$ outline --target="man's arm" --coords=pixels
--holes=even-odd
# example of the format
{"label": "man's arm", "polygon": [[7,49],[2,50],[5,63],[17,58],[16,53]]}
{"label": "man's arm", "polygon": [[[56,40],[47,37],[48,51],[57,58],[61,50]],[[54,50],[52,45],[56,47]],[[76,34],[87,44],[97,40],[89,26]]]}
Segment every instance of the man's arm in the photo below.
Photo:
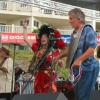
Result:
{"label": "man's arm", "polygon": [[90,56],[94,54],[94,48],[89,48],[85,53],[78,58],[76,59],[72,65],[73,66],[79,67],[84,60],[85,60]]}
{"label": "man's arm", "polygon": [[64,51],[58,56],[56,60],[62,59],[63,58],[67,56],[68,56],[69,49],[66,47],[62,50]]}
{"label": "man's arm", "polygon": [[83,55],[79,57],[79,60],[83,61],[82,62],[88,58],[90,56],[94,54],[94,48],[89,48]]}

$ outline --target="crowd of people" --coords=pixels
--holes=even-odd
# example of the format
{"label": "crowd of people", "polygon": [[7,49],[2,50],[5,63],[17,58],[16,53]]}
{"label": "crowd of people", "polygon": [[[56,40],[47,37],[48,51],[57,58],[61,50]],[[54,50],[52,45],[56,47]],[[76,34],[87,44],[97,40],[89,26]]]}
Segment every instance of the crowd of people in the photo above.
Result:
{"label": "crowd of people", "polygon": [[[59,62],[63,57],[67,57],[66,65],[66,69],[70,69],[69,70],[74,79],[79,75],[78,79],[77,84],[74,85],[74,89],[73,89],[75,96],[76,97],[70,98],[72,99],[68,98],[70,100],[89,100],[91,91],[94,89],[96,81],[99,71],[99,63],[97,59],[95,59],[94,55],[94,51],[97,45],[96,40],[96,33],[91,25],[87,25],[85,22],[85,16],[84,12],[77,8],[73,8],[75,9],[71,9],[68,13],[69,17],[69,22],[71,25],[73,29],[73,31],[71,35],[70,45],[68,47],[61,38],[61,33],[56,29],[50,26],[45,24],[40,27],[39,32],[37,36],[36,41],[35,43],[30,42],[27,37],[27,29],[28,23],[27,25],[27,20],[24,20],[23,24],[23,28],[24,32],[23,31],[24,39],[25,41],[32,50],[34,52],[34,56],[32,59],[32,63],[28,71],[32,73],[30,74],[34,74],[35,80],[33,84],[34,86],[34,94],[41,93],[57,92],[56,79],[57,81],[57,74],[55,68],[55,64],[60,64],[60,66],[63,65]],[[13,90],[14,80],[12,83],[13,77],[14,79],[13,66],[13,60],[12,60],[9,55],[9,51],[5,48],[3,46],[0,50],[0,79],[3,81],[0,81],[0,93],[12,92]],[[19,74],[22,74],[22,69],[21,71]],[[16,73],[16,75],[17,80],[18,78]],[[60,51],[63,50],[63,52]],[[82,71],[81,72],[81,73],[78,72]]]}

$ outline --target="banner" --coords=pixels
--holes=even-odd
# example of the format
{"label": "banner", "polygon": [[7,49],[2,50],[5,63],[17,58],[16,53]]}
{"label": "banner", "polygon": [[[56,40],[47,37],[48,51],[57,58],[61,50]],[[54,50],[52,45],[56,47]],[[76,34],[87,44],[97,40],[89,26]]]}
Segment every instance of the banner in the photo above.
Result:
{"label": "banner", "polygon": [[[70,43],[70,39],[71,39],[70,35],[62,35],[62,39],[63,39],[65,43]],[[97,35],[97,44],[100,45],[100,35]]]}
{"label": "banner", "polygon": [[[15,33],[5,32],[7,33],[2,33],[1,36],[1,43],[10,43],[23,44],[25,43],[23,34],[21,33]],[[38,34],[34,33],[28,33],[28,37],[27,35],[28,41],[33,43],[34,42],[35,44],[36,40],[36,35]],[[70,43],[70,39],[71,39],[70,35],[62,35],[62,37],[61,37],[64,41],[66,43]],[[97,35],[97,44],[100,45],[100,35]]]}
{"label": "banner", "polygon": [[63,39],[65,43],[70,43],[71,36],[69,35],[62,35],[61,39],[62,37],[62,41]]}
{"label": "banner", "polygon": [[97,44],[100,45],[100,35],[97,35]]}
{"label": "banner", "polygon": [[[10,33],[6,32],[8,33],[2,33],[1,36],[1,43],[12,43],[21,44],[25,43],[23,34],[21,33]],[[28,33],[27,37],[29,42],[34,42],[35,44],[36,40],[36,33]]]}

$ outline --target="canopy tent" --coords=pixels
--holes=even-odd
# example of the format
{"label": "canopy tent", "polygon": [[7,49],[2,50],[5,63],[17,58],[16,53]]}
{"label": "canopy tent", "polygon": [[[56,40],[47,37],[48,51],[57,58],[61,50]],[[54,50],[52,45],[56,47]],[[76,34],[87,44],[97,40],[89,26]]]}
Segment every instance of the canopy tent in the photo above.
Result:
{"label": "canopy tent", "polygon": [[100,0],[51,0],[54,1],[59,2],[72,5],[86,8],[100,11]]}

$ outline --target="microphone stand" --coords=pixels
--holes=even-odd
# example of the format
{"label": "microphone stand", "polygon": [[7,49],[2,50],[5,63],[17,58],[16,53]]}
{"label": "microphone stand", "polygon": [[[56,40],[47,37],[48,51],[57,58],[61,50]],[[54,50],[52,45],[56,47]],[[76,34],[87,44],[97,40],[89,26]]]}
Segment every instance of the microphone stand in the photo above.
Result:
{"label": "microphone stand", "polygon": [[13,80],[15,77],[14,78],[15,74],[15,57],[16,51],[15,53],[16,49],[16,44],[14,44],[13,57],[13,67],[12,76],[11,89],[11,99],[13,96],[13,92],[14,86],[13,83],[14,85],[14,80]]}

